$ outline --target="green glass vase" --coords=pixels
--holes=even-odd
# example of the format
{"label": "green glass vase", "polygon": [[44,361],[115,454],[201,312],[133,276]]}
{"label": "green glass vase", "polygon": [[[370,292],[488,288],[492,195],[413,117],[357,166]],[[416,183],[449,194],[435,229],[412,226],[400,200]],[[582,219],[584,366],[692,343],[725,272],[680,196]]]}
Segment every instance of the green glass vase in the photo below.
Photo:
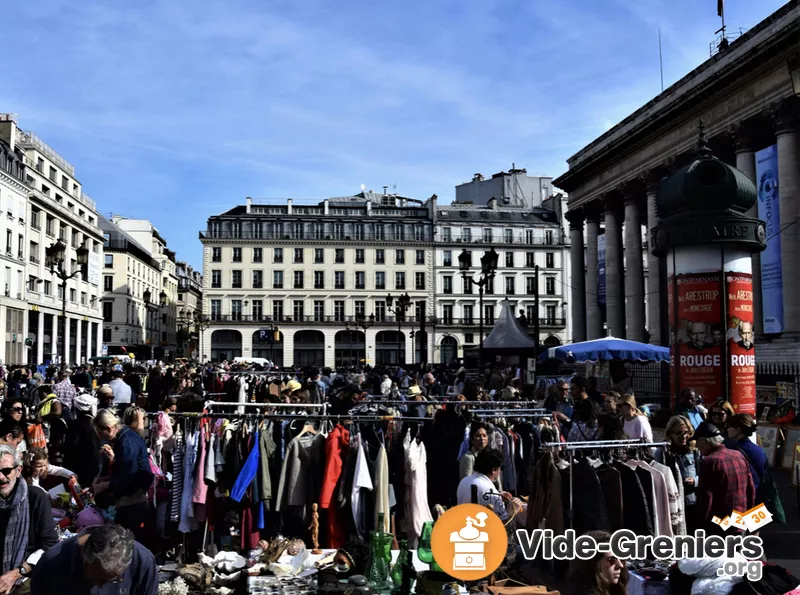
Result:
{"label": "green glass vase", "polygon": [[384,540],[381,531],[372,531],[370,533],[368,562],[365,576],[370,586],[379,591],[386,588],[389,576],[388,565],[385,555]]}
{"label": "green glass vase", "polygon": [[424,563],[429,564],[432,570],[443,572],[442,568],[435,561],[431,547],[431,540],[434,523],[433,521],[426,521],[423,526],[422,532],[419,543],[417,552],[417,556],[420,561]]}

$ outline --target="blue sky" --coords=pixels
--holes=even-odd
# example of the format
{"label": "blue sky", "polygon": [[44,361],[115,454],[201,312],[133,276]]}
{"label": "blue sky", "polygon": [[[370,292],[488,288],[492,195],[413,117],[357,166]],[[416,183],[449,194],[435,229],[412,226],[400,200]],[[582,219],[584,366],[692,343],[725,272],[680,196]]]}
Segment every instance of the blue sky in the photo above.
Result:
{"label": "blue sky", "polygon": [[[0,111],[18,113],[21,127],[34,131],[74,165],[86,192],[96,200],[101,212],[151,219],[181,258],[199,267],[203,260],[197,235],[209,216],[244,202],[244,196],[267,198],[320,198],[357,193],[362,183],[376,190],[387,184],[406,196],[453,198],[455,185],[478,173],[491,174],[516,164],[532,173],[557,175],[565,171],[567,158],[659,92],[658,27],[662,32],[665,82],[667,86],[708,58],[708,45],[719,25],[715,0],[407,0],[403,2],[369,2],[360,0],[141,0],[42,0],[4,3],[3,13],[5,57],[0,88]],[[782,0],[726,0],[728,27],[751,27],[783,4]]]}

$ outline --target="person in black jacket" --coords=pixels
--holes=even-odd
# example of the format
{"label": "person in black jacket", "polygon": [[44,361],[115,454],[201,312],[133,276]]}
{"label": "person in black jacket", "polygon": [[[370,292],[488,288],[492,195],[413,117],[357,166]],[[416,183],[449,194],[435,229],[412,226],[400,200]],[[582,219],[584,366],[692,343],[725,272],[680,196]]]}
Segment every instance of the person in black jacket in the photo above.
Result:
{"label": "person in black jacket", "polygon": [[52,516],[52,511],[47,492],[40,489],[30,489],[27,483],[21,480],[21,463],[19,455],[14,448],[7,445],[0,445],[0,595],[4,595],[11,592],[22,578],[27,577],[43,552],[54,546],[58,540]]}
{"label": "person in black jacket", "polygon": [[81,486],[90,486],[98,475],[100,467],[100,440],[93,426],[92,422],[97,404],[96,398],[87,393],[77,395],[74,404],[74,419],[69,422],[64,450],[64,466],[74,471]]}

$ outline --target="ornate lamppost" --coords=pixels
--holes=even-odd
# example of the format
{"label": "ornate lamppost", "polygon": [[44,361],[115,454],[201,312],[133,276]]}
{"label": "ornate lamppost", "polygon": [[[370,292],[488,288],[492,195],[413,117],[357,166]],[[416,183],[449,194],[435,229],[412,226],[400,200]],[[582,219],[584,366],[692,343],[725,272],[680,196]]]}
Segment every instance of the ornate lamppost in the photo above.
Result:
{"label": "ornate lamppost", "polygon": [[397,348],[397,365],[401,366],[401,325],[405,318],[406,312],[411,306],[411,299],[407,292],[404,294],[395,299],[391,294],[388,294],[386,300],[387,308],[393,315],[394,313],[398,325]]}
{"label": "ornate lamppost", "polygon": [[66,317],[67,281],[86,271],[88,264],[89,249],[83,245],[76,249],[77,268],[69,273],[66,269],[65,259],[66,245],[59,239],[56,243],[45,249],[45,267],[60,280],[62,291],[62,331],[63,353],[59,354],[61,358],[61,370],[65,369],[69,351],[69,346],[66,337],[67,321]]}
{"label": "ornate lamppost", "polygon": [[484,309],[483,302],[484,288],[493,281],[496,273],[498,258],[497,252],[493,248],[481,257],[481,274],[477,282],[472,276],[470,270],[472,263],[471,253],[464,248],[458,258],[460,271],[465,282],[478,286],[479,290],[479,303],[480,315],[479,319],[480,331],[480,340],[479,349],[481,365],[483,361],[484,318]]}

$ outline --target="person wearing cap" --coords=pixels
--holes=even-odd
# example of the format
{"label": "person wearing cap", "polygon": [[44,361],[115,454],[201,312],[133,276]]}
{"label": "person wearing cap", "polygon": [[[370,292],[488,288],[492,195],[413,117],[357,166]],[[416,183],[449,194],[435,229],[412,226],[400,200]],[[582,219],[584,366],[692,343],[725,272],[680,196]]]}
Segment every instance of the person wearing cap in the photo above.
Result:
{"label": "person wearing cap", "polygon": [[727,420],[727,437],[724,441],[725,446],[730,449],[740,451],[748,461],[756,493],[758,493],[762,478],[765,478],[768,473],[768,465],[766,455],[762,448],[753,442],[750,437],[756,433],[757,427],[756,421],[750,414],[735,414]]}
{"label": "person wearing cap", "polygon": [[698,472],[699,493],[698,528],[704,528],[707,534],[721,534],[725,531],[711,520],[715,516],[721,519],[730,515],[732,511],[746,512],[752,508],[755,502],[755,489],[748,462],[742,453],[728,448],[723,444],[724,439],[719,429],[709,422],[703,422],[697,429],[692,438],[701,454]]}

